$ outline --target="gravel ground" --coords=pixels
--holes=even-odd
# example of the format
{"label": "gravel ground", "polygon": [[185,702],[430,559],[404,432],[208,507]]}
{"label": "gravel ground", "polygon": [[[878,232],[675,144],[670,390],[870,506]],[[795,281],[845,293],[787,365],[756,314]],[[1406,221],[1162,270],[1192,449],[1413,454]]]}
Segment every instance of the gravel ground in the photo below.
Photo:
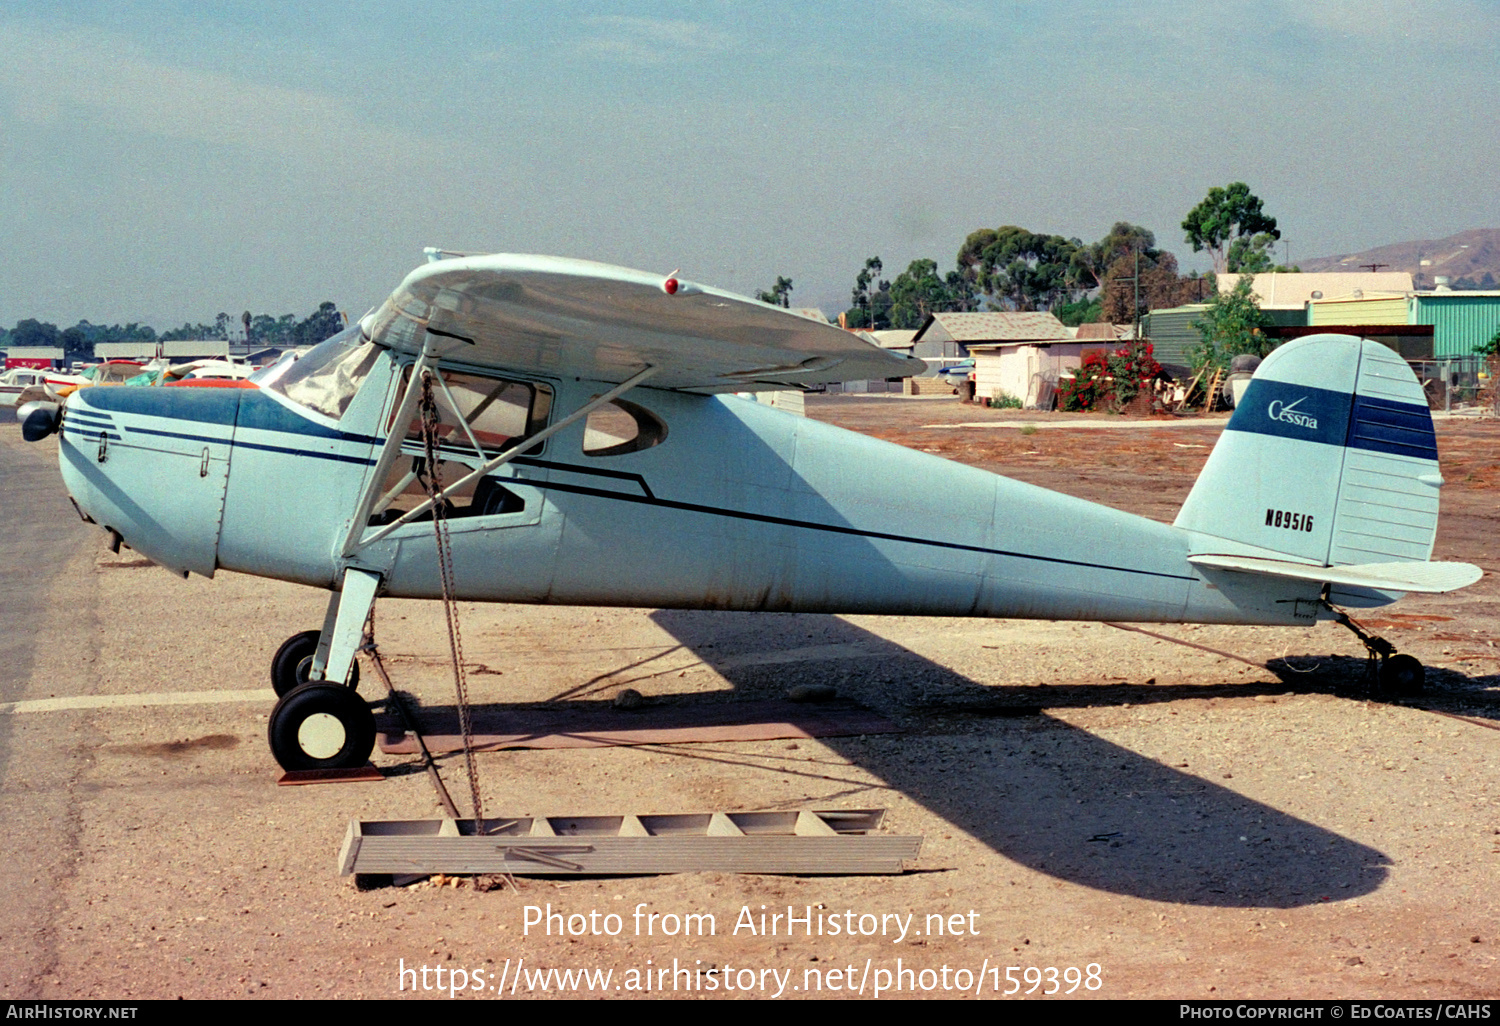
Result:
{"label": "gravel ground", "polygon": [[[1496,576],[1455,595],[1406,600],[1377,620],[1380,631],[1429,665],[1429,693],[1404,703],[1375,700],[1364,687],[1359,646],[1343,629],[1164,627],[1153,632],[1242,657],[1257,666],[1101,624],[462,606],[471,691],[477,703],[607,700],[627,686],[654,702],[779,696],[798,683],[824,683],[891,716],[903,732],[841,739],[505,752],[478,756],[487,810],[499,815],[885,807],[889,832],[925,835],[921,858],[900,878],[789,878],[704,874],[601,880],[527,880],[483,893],[464,881],[361,889],[333,872],[347,820],[434,816],[434,792],[411,758],[375,755],[388,778],[375,784],[280,788],[263,738],[270,702],[225,693],[266,687],[266,666],[283,638],[321,622],[320,593],[238,575],[177,581],[71,521],[46,445],[23,446],[13,425],[0,425],[3,481],[26,481],[25,501],[6,491],[9,520],[47,524],[69,543],[45,553],[8,531],[8,564],[27,601],[1,607],[7,656],[0,702],[131,694],[151,705],[0,713],[0,800],[12,837],[0,885],[0,993],[8,997],[388,997],[463,983],[542,993],[534,970],[611,970],[594,992],[675,996],[832,996],[881,982],[937,997],[1009,989],[1003,966],[1079,997],[1496,997],[1500,689]],[[809,401],[811,415],[1160,519],[1171,519],[1219,427],[1034,432],[925,426],[983,420],[985,412],[943,401],[829,397]],[[1448,486],[1437,555],[1496,567],[1496,424],[1448,421],[1438,427]],[[440,608],[387,600],[379,604],[379,641],[398,685],[429,707],[453,703]],[[618,936],[525,929],[528,906],[555,912],[621,916]],[[713,914],[713,936],[636,932],[635,911]],[[785,930],[786,907],[814,918],[814,935]],[[443,760],[456,796],[466,793],[461,759]],[[761,909],[784,916],[773,936],[759,931]],[[195,704],[165,704],[162,695],[186,692]]]}

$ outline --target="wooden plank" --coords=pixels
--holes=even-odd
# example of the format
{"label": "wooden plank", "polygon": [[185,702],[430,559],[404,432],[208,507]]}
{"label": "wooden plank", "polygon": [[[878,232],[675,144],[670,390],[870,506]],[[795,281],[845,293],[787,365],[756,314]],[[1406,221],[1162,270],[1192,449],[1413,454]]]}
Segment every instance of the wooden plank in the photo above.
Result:
{"label": "wooden plank", "polygon": [[362,838],[359,821],[351,819],[346,834],[339,856],[339,875],[344,876],[353,874]]}
{"label": "wooden plank", "polygon": [[[890,836],[833,836],[819,837],[774,835],[733,837],[686,836],[668,837],[596,837],[581,845],[575,838],[416,837],[412,836],[364,837],[348,871],[360,874],[444,873],[449,874],[510,873],[514,875],[644,875],[711,871],[741,873],[816,875],[901,874],[904,861],[917,858],[923,838]],[[577,867],[569,868],[535,858],[552,852],[557,860]]]}
{"label": "wooden plank", "polygon": [[904,861],[918,857],[923,837],[874,835],[885,810],[778,810],[754,812],[606,816],[497,818],[487,821],[484,835],[475,835],[474,820],[351,821],[339,859],[340,873],[405,875],[507,873],[514,875],[642,875],[702,871],[810,875],[861,875],[901,873]]}
{"label": "wooden plank", "polygon": [[372,764],[367,763],[362,767],[347,769],[332,769],[284,771],[277,780],[278,786],[292,786],[329,783],[377,782],[385,779],[384,774]]}
{"label": "wooden plank", "polygon": [[798,816],[794,828],[794,833],[799,836],[837,836],[837,832],[832,827],[816,814],[810,811],[801,811]]}
{"label": "wooden plank", "polygon": [[742,837],[746,835],[728,816],[721,812],[714,812],[707,830],[707,835],[713,837]]}

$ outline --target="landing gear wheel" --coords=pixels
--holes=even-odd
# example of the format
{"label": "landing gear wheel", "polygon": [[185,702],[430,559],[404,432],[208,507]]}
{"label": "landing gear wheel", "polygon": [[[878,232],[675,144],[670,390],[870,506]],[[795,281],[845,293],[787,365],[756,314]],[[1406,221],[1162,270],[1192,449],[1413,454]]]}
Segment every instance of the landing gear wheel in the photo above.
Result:
{"label": "landing gear wheel", "polygon": [[[308,682],[312,661],[318,645],[321,631],[309,630],[292,636],[281,645],[272,660],[271,673],[272,687],[278,697],[284,696],[297,687]],[[346,682],[351,689],[357,689],[359,681],[359,668],[356,660],[352,665]]]}
{"label": "landing gear wheel", "polygon": [[368,706],[352,688],[324,682],[313,682],[296,688],[281,698],[271,713],[268,728],[268,740],[276,761],[286,770],[345,769],[363,766],[373,751],[376,729],[374,717]]}
{"label": "landing gear wheel", "polygon": [[1415,657],[1405,654],[1397,654],[1391,656],[1383,662],[1377,675],[1381,692],[1398,696],[1409,697],[1422,693],[1425,677],[1424,666]]}

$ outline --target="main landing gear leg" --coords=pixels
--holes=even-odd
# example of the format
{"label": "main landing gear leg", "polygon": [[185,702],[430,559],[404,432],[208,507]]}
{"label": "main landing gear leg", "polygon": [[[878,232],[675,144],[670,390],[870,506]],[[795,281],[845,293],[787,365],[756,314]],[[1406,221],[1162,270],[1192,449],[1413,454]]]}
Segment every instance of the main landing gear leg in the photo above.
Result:
{"label": "main landing gear leg", "polygon": [[342,590],[331,596],[317,650],[314,656],[310,674],[312,680],[345,681],[363,636],[363,629],[380,583],[380,575],[352,568],[346,571]]}
{"label": "main landing gear leg", "polygon": [[1328,604],[1325,597],[1324,603],[1335,615],[1336,622],[1353,632],[1367,649],[1367,673],[1379,692],[1406,697],[1421,694],[1425,679],[1424,666],[1413,656],[1398,653],[1393,645],[1385,639],[1371,634],[1363,629],[1344,612]]}
{"label": "main landing gear leg", "polygon": [[[342,591],[333,595],[309,670],[310,680],[284,693],[271,713],[267,736],[275,759],[287,770],[349,769],[364,765],[373,751],[376,729],[373,715],[353,687],[331,682],[347,681],[380,580],[378,575],[352,568],[346,572]],[[289,640],[288,644],[311,638],[300,635]]]}

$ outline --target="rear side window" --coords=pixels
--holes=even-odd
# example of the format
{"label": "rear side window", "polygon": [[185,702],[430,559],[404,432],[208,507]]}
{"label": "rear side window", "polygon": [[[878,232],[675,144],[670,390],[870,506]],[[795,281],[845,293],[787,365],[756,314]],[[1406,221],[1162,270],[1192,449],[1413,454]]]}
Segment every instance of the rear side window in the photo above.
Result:
{"label": "rear side window", "polygon": [[667,428],[664,422],[652,412],[634,403],[617,399],[591,413],[586,421],[583,445],[583,455],[595,457],[613,456],[636,452],[661,444],[667,437]]}

